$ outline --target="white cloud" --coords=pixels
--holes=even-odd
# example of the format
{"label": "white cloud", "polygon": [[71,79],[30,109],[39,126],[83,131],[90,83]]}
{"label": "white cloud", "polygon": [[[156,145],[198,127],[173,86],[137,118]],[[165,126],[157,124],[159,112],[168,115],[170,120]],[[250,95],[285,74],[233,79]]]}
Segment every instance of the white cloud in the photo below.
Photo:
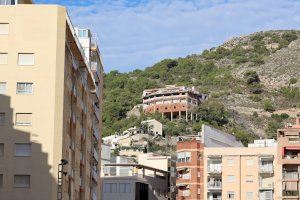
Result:
{"label": "white cloud", "polygon": [[136,0],[91,0],[92,4],[89,6],[70,6],[69,10],[71,14],[73,23],[79,26],[86,27],[90,27],[99,37],[105,68],[107,72],[113,69],[124,71],[147,67],[164,58],[184,56],[194,53],[199,53],[203,50],[220,44],[234,36],[251,33],[262,30],[279,29],[300,29],[300,1],[292,0],[187,0],[150,0],[146,1]]}

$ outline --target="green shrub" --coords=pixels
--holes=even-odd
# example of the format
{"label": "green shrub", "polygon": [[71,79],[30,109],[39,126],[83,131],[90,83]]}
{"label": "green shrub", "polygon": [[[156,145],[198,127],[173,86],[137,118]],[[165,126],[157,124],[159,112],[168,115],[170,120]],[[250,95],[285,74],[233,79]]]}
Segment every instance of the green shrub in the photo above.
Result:
{"label": "green shrub", "polygon": [[248,85],[255,83],[259,83],[260,81],[259,77],[256,71],[252,70],[249,70],[244,73],[244,78],[245,78]]}
{"label": "green shrub", "polygon": [[272,102],[268,99],[263,102],[263,106],[264,110],[270,112],[274,112],[275,110],[275,108]]}
{"label": "green shrub", "polygon": [[293,84],[297,83],[297,78],[293,78],[295,77],[291,78],[289,81],[289,84]]}
{"label": "green shrub", "polygon": [[290,118],[289,117],[289,115],[285,113],[281,113],[283,114],[278,115],[280,114],[272,114],[271,117],[276,120],[278,121],[282,121],[282,120]]}
{"label": "green shrub", "polygon": [[296,100],[300,99],[300,89],[296,87],[283,87],[280,89],[280,93],[286,98],[291,99],[298,99]]}
{"label": "green shrub", "polygon": [[267,126],[266,133],[267,134],[267,138],[272,139],[277,139],[277,130],[283,126],[284,125],[280,122],[272,121],[270,121]]}
{"label": "green shrub", "polygon": [[250,95],[249,97],[252,101],[257,102],[261,101],[262,99],[261,95],[253,94],[254,95]]}

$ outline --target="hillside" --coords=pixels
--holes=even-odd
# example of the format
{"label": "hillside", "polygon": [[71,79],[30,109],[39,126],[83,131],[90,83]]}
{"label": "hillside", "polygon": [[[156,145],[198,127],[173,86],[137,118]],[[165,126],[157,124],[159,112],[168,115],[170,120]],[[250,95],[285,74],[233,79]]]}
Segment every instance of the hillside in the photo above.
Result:
{"label": "hillside", "polygon": [[[218,47],[206,50],[201,54],[196,54],[176,59],[166,59],[144,70],[138,70],[128,73],[121,73],[113,71],[105,75],[104,125],[104,135],[109,135],[134,125],[138,125],[141,119],[134,117],[126,118],[126,113],[132,109],[135,105],[141,103],[141,96],[144,89],[163,86],[169,84],[192,86],[197,86],[203,92],[210,94],[210,100],[198,108],[197,112],[202,116],[200,121],[189,124],[182,122],[173,123],[163,118],[166,134],[187,134],[197,131],[202,123],[207,123],[219,128],[236,134],[239,139],[246,143],[259,136],[272,138],[275,134],[276,129],[296,115],[300,108],[300,31],[268,31],[235,38]],[[148,116],[141,115],[142,120]]]}

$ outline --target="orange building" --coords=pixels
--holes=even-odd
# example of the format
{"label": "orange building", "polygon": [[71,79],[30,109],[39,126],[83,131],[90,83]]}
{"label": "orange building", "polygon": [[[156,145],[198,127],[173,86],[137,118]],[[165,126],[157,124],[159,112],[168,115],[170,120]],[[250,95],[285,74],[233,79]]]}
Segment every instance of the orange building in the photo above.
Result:
{"label": "orange building", "polygon": [[169,85],[164,88],[160,88],[144,90],[143,95],[143,104],[144,104],[143,108],[145,113],[153,113],[158,112],[172,120],[175,119],[180,119],[193,120],[197,118],[196,114],[192,113],[192,108],[199,105],[201,101],[207,99],[207,95],[200,94],[194,87],[189,88],[191,87]]}
{"label": "orange building", "polygon": [[280,195],[282,199],[286,199],[299,200],[300,196],[299,192],[300,190],[300,159],[300,119],[299,116],[296,120],[296,124],[294,125],[289,124],[284,128],[278,130],[278,148],[277,152],[278,156],[279,172],[282,176],[280,183],[279,182],[282,193],[278,195]]}

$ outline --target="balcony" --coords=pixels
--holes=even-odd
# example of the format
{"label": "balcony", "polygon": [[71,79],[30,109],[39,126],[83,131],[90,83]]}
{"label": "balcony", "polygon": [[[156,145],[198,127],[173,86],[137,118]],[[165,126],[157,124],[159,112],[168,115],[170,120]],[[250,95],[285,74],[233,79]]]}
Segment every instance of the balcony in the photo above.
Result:
{"label": "balcony", "polygon": [[97,183],[98,179],[98,175],[97,171],[93,170],[92,171],[92,177]]}
{"label": "balcony", "polygon": [[207,184],[207,188],[210,190],[222,190],[222,182],[220,181],[215,181],[211,182],[208,182]]}
{"label": "balcony", "polygon": [[214,174],[218,174],[222,173],[222,164],[209,164],[208,167],[207,172],[208,170],[208,173]]}
{"label": "balcony", "polygon": [[93,152],[93,156],[98,163],[99,161],[99,156],[98,152],[94,147]]}
{"label": "balcony", "polygon": [[266,191],[261,191],[259,194],[259,200],[273,200],[273,191],[272,190],[268,190]]}
{"label": "balcony", "polygon": [[294,190],[296,191],[283,190],[282,193],[282,198],[285,199],[298,199],[299,197],[299,191]]}
{"label": "balcony", "polygon": [[97,129],[94,125],[93,129],[93,133],[94,137],[98,140],[96,141],[99,141],[99,132],[98,127]]}
{"label": "balcony", "polygon": [[267,180],[262,180],[259,182],[259,186],[260,190],[273,190],[274,186],[274,185],[273,181]]}
{"label": "balcony", "polygon": [[299,180],[299,173],[297,172],[284,172],[283,175],[283,179],[286,180]]}
{"label": "balcony", "polygon": [[262,173],[273,173],[274,169],[273,168],[273,164],[260,164],[259,167],[259,172]]}
{"label": "balcony", "polygon": [[208,198],[206,199],[211,200],[222,200],[222,197],[221,193],[215,193],[217,194],[213,193],[209,193]]}

